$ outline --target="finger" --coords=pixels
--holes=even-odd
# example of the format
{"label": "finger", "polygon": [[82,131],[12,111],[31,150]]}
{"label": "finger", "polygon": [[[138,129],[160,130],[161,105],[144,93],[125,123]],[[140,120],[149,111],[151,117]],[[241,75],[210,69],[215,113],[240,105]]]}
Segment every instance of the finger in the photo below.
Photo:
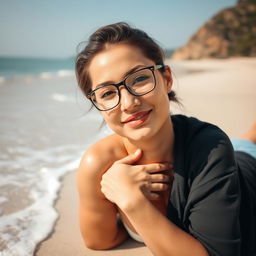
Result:
{"label": "finger", "polygon": [[165,191],[169,189],[170,185],[165,183],[152,183],[148,185],[148,189],[152,192],[152,191],[156,192]]}
{"label": "finger", "polygon": [[150,174],[150,180],[152,183],[163,182],[170,182],[171,180],[170,176],[163,174]]}
{"label": "finger", "polygon": [[123,158],[116,162],[119,162],[117,163],[128,164],[130,165],[136,163],[142,156],[142,151],[141,149],[137,149],[134,153]]}
{"label": "finger", "polygon": [[168,171],[173,170],[173,165],[169,163],[153,163],[155,164],[150,164],[146,165],[146,166],[145,170],[149,173],[155,173],[164,171],[164,172]]}

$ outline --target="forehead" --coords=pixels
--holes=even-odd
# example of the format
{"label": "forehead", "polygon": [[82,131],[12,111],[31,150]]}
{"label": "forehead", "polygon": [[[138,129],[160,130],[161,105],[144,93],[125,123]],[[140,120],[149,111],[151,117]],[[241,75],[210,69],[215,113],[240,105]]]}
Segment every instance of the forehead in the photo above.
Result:
{"label": "forehead", "polygon": [[149,65],[153,65],[154,63],[153,61],[145,57],[142,51],[138,48],[130,45],[122,44],[118,44],[116,45],[112,45],[103,51],[97,54],[92,60],[89,66],[88,70],[92,85],[93,90],[97,85],[102,83],[109,82],[115,83],[119,82],[124,78],[124,74],[138,65],[148,66]]}

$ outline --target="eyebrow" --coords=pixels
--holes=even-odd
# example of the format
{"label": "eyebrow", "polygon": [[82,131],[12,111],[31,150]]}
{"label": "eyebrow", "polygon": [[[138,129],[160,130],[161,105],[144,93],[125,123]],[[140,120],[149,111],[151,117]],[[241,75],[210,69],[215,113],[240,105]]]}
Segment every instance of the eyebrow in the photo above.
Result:
{"label": "eyebrow", "polygon": [[[125,73],[123,77],[123,80],[129,75],[138,70],[141,68],[147,67],[144,65],[138,64],[140,65],[137,65]],[[101,83],[96,86],[95,89],[102,87],[106,85],[116,84],[112,82],[114,81],[107,81],[102,83]]]}

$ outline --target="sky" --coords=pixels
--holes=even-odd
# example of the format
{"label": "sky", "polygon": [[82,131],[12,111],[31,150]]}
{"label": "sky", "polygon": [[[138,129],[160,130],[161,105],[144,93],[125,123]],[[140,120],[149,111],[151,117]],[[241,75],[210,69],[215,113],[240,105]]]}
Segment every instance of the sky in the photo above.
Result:
{"label": "sky", "polygon": [[237,0],[134,0],[44,0],[0,0],[0,56],[63,58],[74,56],[79,43],[88,39],[89,35],[101,26],[121,21],[129,22],[129,24],[145,31],[151,36],[164,48],[172,49],[183,46],[187,41],[206,21],[223,8],[234,6]]}

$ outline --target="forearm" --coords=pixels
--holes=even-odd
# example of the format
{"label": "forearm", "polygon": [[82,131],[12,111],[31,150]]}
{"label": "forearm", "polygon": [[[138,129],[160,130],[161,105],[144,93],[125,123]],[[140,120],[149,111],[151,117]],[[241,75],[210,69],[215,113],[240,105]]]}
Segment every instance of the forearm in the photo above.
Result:
{"label": "forearm", "polygon": [[97,238],[88,236],[89,235],[85,236],[82,231],[82,236],[85,243],[86,247],[95,250],[105,250],[113,248],[119,245],[125,241],[128,237],[127,231],[122,227],[119,227],[115,235],[111,234],[113,232],[109,232],[107,233],[101,230],[102,229],[98,227],[97,229],[103,233],[105,235]]}
{"label": "forearm", "polygon": [[209,255],[208,253],[202,244],[192,236],[179,228],[175,225],[157,210],[147,199],[142,196],[137,202],[137,203],[130,207],[128,206],[123,210],[136,230],[142,237],[144,241],[149,248],[155,256],[167,256],[165,255],[174,256],[191,256],[191,252],[193,252],[193,255],[201,256],[205,256]]}

